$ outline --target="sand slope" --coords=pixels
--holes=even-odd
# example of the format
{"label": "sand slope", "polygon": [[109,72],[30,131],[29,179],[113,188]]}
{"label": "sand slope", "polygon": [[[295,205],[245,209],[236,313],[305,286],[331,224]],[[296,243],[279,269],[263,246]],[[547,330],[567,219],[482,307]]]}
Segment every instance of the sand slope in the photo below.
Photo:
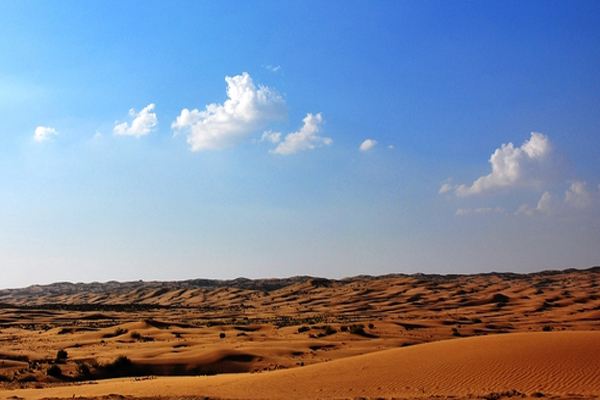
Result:
{"label": "sand slope", "polygon": [[448,340],[372,353],[299,368],[254,374],[231,374],[209,377],[173,377],[142,380],[126,379],[103,381],[96,384],[57,387],[44,389],[28,389],[0,392],[0,398],[15,396],[26,398],[96,396],[115,394],[138,396],[167,396],[202,395],[226,398],[256,399],[261,398],[280,399],[380,397],[414,397],[483,395],[514,390],[529,395],[539,392],[549,395],[600,395],[600,332],[544,332],[495,335]]}

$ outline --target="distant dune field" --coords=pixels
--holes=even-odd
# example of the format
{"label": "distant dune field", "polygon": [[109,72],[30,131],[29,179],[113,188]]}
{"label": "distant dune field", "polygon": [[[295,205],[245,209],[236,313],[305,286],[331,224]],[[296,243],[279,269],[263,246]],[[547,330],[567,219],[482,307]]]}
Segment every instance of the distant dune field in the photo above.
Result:
{"label": "distant dune field", "polygon": [[600,394],[600,267],[589,269],[529,274],[429,275],[396,275],[332,280],[304,277],[275,280],[261,280],[105,283],[89,284],[58,284],[0,291],[0,398],[18,397],[27,398],[122,395],[137,397],[209,396],[215,398],[327,398],[481,398],[494,399],[514,397],[591,398]]}

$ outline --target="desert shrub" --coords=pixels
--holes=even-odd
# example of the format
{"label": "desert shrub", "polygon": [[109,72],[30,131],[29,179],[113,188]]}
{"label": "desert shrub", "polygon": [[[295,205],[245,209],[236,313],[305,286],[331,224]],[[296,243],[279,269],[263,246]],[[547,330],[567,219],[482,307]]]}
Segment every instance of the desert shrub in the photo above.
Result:
{"label": "desert shrub", "polygon": [[347,332],[348,330],[348,326],[344,325],[343,324],[340,328],[341,331],[343,332]]}
{"label": "desert shrub", "polygon": [[377,336],[373,334],[369,333],[364,330],[364,325],[362,324],[354,324],[349,327],[349,329],[350,333],[368,338],[377,338]]}
{"label": "desert shrub", "polygon": [[324,331],[325,335],[332,335],[338,332],[337,331],[337,330],[330,326],[331,325],[327,325],[324,327]]}
{"label": "desert shrub", "polygon": [[88,365],[84,363],[79,363],[77,367],[77,372],[79,380],[80,379],[88,379],[92,378],[92,374],[90,369]]}
{"label": "desert shrub", "polygon": [[483,397],[484,400],[500,400],[507,397],[509,398],[516,397],[524,397],[526,396],[522,393],[518,391],[513,389],[513,390],[502,392],[496,392],[490,393],[484,396]]}
{"label": "desert shrub", "polygon": [[58,363],[62,363],[66,361],[68,357],[68,353],[64,349],[60,349],[57,353],[55,360]]}
{"label": "desert shrub", "polygon": [[132,362],[128,357],[122,355],[118,357],[111,363],[100,366],[100,372],[107,377],[119,377],[135,375],[134,366]]}
{"label": "desert shrub", "polygon": [[407,301],[413,303],[418,301],[421,300],[422,296],[421,294],[415,294],[407,299]]}
{"label": "desert shrub", "polygon": [[123,335],[127,333],[129,331],[120,327],[116,329],[115,330],[114,332],[103,335],[103,338],[111,338]]}
{"label": "desert shrub", "polygon": [[20,383],[24,383],[37,382],[37,380],[36,376],[29,374],[19,378],[18,381]]}
{"label": "desert shrub", "polygon": [[[316,328],[324,330],[317,335],[316,334],[316,338],[319,338],[335,334],[338,331],[329,325],[323,325],[325,326],[318,327]],[[311,337],[313,336],[315,335],[311,335]]]}
{"label": "desert shrub", "polygon": [[310,327],[306,326],[302,326],[298,328],[298,333],[301,333],[306,332],[310,330]]}
{"label": "desert shrub", "polygon": [[140,341],[147,342],[154,341],[154,337],[144,336],[138,332],[132,332],[130,335],[131,338],[135,340]]}
{"label": "desert shrub", "polygon": [[368,326],[369,329],[374,329],[375,327],[373,323],[369,323]]}
{"label": "desert shrub", "polygon": [[553,327],[549,325],[544,325],[542,329],[544,332],[548,332],[553,331]]}
{"label": "desert shrub", "polygon": [[54,364],[55,365],[50,366],[47,371],[47,375],[52,377],[59,378],[62,376],[62,371],[60,367],[58,365]]}
{"label": "desert shrub", "polygon": [[221,339],[224,339],[226,336],[227,335],[223,332],[222,331],[219,335],[220,340]]}
{"label": "desert shrub", "polygon": [[453,329],[452,327],[452,335],[456,337],[460,337],[461,335],[458,329],[459,328],[454,327]]}

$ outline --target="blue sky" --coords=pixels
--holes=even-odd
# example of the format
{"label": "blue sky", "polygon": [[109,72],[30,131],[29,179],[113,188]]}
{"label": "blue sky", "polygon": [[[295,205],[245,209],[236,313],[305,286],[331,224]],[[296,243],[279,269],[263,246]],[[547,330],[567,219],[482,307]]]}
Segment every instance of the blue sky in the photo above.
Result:
{"label": "blue sky", "polygon": [[307,274],[333,277],[396,272],[462,273],[497,270],[525,271],[599,264],[600,252],[600,3],[594,1],[410,2],[148,2],[5,1],[0,11],[0,261],[3,270],[0,288],[55,281],[259,277]]}

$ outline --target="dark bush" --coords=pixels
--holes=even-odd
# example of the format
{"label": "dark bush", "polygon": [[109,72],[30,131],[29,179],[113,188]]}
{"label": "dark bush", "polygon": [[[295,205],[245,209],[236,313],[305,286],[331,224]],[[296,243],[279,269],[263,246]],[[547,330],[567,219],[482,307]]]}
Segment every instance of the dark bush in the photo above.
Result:
{"label": "dark bush", "polygon": [[58,363],[64,363],[68,358],[68,353],[64,349],[60,349],[57,353],[55,361]]}
{"label": "dark bush", "polygon": [[310,330],[310,327],[306,326],[302,326],[298,328],[298,333],[301,333],[306,332]]}
{"label": "dark bush", "polygon": [[368,326],[369,329],[374,329],[375,327],[373,323],[369,323]]}
{"label": "dark bush", "polygon": [[548,332],[553,331],[553,327],[549,325],[544,325],[542,329],[544,332]]}
{"label": "dark bush", "polygon": [[103,335],[103,338],[112,338],[126,334],[129,331],[125,329],[118,327],[114,332]]}
{"label": "dark bush", "polygon": [[226,336],[227,335],[223,332],[222,331],[219,335],[220,340],[221,339],[224,339]]}
{"label": "dark bush", "polygon": [[62,371],[60,367],[58,365],[54,364],[55,365],[50,366],[47,371],[47,375],[53,377],[58,378],[62,377]]}
{"label": "dark bush", "polygon": [[80,363],[77,367],[78,378],[81,379],[90,379],[92,378],[92,374],[90,369],[88,365],[84,363]]}
{"label": "dark bush", "polygon": [[337,330],[328,325],[327,324],[324,328],[324,331],[325,335],[332,335],[338,332],[337,331]]}
{"label": "dark bush", "polygon": [[349,327],[349,329],[350,333],[368,338],[376,338],[379,336],[366,332],[364,329],[364,325],[362,324],[354,324]]}
{"label": "dark bush", "polygon": [[120,356],[111,363],[102,366],[101,369],[107,377],[120,377],[133,375],[134,371],[133,364],[129,358],[125,356]]}

